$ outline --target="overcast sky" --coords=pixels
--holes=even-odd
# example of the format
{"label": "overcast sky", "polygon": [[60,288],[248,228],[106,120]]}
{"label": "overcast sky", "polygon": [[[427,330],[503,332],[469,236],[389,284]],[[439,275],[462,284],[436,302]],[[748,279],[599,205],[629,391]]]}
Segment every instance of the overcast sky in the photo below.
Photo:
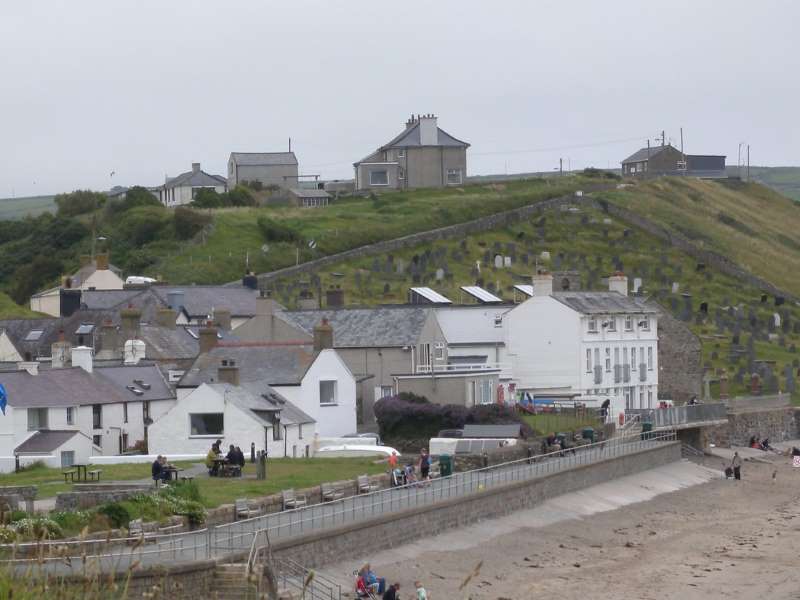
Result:
{"label": "overcast sky", "polygon": [[291,139],[303,173],[333,178],[352,178],[352,164],[401,131],[409,113],[435,113],[443,130],[470,143],[469,174],[552,170],[561,156],[573,168],[612,166],[663,131],[678,145],[682,126],[686,152],[724,154],[736,165],[739,142],[750,142],[752,165],[800,165],[800,43],[797,32],[800,4],[795,1],[695,0],[617,1],[371,1],[99,0],[0,2],[0,197],[55,193],[80,188],[107,189],[112,185],[157,185],[200,161],[205,171],[224,175],[230,151],[282,151]]}

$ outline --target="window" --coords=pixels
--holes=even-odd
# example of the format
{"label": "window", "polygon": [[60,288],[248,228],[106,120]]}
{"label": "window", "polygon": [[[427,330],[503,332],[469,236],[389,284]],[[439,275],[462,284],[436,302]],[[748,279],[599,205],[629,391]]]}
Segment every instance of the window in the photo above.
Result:
{"label": "window", "polygon": [[620,352],[619,348],[615,348],[614,351],[614,362],[615,366],[620,365]]}
{"label": "window", "polygon": [[625,330],[628,331],[632,331],[633,329],[633,317],[629,315],[625,317]]}
{"label": "window", "polygon": [[647,408],[649,408],[653,407],[653,394],[652,389],[648,389],[647,396]]}
{"label": "window", "polygon": [[420,351],[419,364],[424,367],[429,367],[431,363],[431,348],[430,344],[420,344]]}
{"label": "window", "polygon": [[623,364],[625,365],[629,365],[628,358],[628,348],[626,347],[624,348],[623,349]]}
{"label": "window", "polygon": [[74,407],[67,407],[66,410],[66,421],[67,425],[74,425]]}
{"label": "window", "polygon": [[380,398],[385,398],[390,397],[393,395],[394,391],[392,386],[381,386],[380,389]]}
{"label": "window", "polygon": [[643,387],[639,389],[639,398],[640,408],[645,408],[647,407],[645,403],[645,391]]}
{"label": "window", "polygon": [[599,348],[595,348],[594,351],[594,365],[596,366],[600,366],[600,357]]}
{"label": "window", "polygon": [[301,422],[299,425],[298,423],[298,439],[303,439],[303,426]]}
{"label": "window", "polygon": [[592,353],[591,349],[587,349],[586,352],[586,372],[591,372],[592,370]]}
{"label": "window", "polygon": [[597,333],[597,321],[595,317],[592,317],[588,319],[588,332],[591,333]]}
{"label": "window", "polygon": [[605,370],[608,372],[612,371],[611,370],[611,364],[610,349],[606,347],[605,352]]}
{"label": "window", "polygon": [[653,370],[653,348],[648,346],[647,351],[647,366],[648,370]]}
{"label": "window", "polygon": [[190,436],[220,436],[224,435],[224,413],[195,413],[189,414],[190,426]]}
{"label": "window", "polygon": [[634,347],[632,348],[631,349],[631,364],[633,369],[639,368],[638,367],[636,360],[636,348]]}
{"label": "window", "polygon": [[644,364],[645,362],[645,347],[641,346],[640,349],[639,356],[640,364]]}
{"label": "window", "polygon": [[616,332],[617,328],[617,325],[616,318],[612,317],[606,322],[607,324],[607,330],[610,332]]}
{"label": "window", "polygon": [[128,423],[128,403],[126,402],[124,403],[123,404],[123,421],[124,423]]}
{"label": "window", "polygon": [[447,169],[447,185],[457,185],[462,183],[462,173],[461,169]]}
{"label": "window", "polygon": [[337,400],[336,395],[336,381],[319,381],[320,405],[335,405]]}
{"label": "window", "polygon": [[398,179],[400,180],[404,180],[405,178],[405,170],[401,167],[399,167],[398,170]]}
{"label": "window", "polygon": [[438,360],[443,360],[444,358],[444,354],[445,344],[440,342],[436,342],[434,346],[435,348],[435,359]]}
{"label": "window", "polygon": [[144,401],[143,404],[143,420],[147,425],[151,419],[150,414],[150,401]]}
{"label": "window", "polygon": [[492,391],[492,380],[485,379],[480,381],[480,397],[479,404],[493,404]]}
{"label": "window", "polygon": [[48,428],[48,408],[32,408],[34,409],[27,409],[28,431],[35,431]]}
{"label": "window", "polygon": [[283,439],[282,432],[282,427],[279,422],[277,422],[273,425],[272,429],[273,433],[273,441],[280,441]]}
{"label": "window", "polygon": [[74,465],[75,459],[75,451],[62,451],[60,455],[61,459],[61,467],[63,468],[70,467]]}
{"label": "window", "polygon": [[31,329],[27,334],[23,341],[27,342],[32,341],[38,341],[41,337],[43,333],[43,329]]}
{"label": "window", "polygon": [[397,152],[397,158],[405,158],[406,152],[405,154],[405,149],[399,149]]}
{"label": "window", "polygon": [[650,319],[646,317],[639,322],[639,326],[642,331],[649,331],[650,329]]}
{"label": "window", "polygon": [[97,447],[102,447],[102,436],[100,435],[93,435],[92,439],[93,441],[93,445]]}
{"label": "window", "polygon": [[389,182],[388,181],[388,170],[372,170],[369,172],[370,180],[370,185],[375,186],[387,186]]}
{"label": "window", "polygon": [[96,404],[92,406],[93,424],[93,429],[98,429],[102,428],[102,405]]}

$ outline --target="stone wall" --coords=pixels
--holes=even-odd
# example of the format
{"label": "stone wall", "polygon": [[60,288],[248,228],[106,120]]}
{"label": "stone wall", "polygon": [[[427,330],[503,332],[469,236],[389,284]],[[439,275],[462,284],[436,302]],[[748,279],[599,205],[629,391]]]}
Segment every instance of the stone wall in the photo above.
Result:
{"label": "stone wall", "polygon": [[109,489],[63,492],[58,493],[56,497],[55,509],[59,511],[71,511],[87,509],[110,502],[115,502],[125,500],[135,495],[146,493],[152,489],[148,488],[142,489],[132,488],[126,489]]}
{"label": "stone wall", "polygon": [[298,539],[274,544],[273,553],[276,557],[289,558],[309,567],[318,567],[345,559],[361,557],[421,538],[439,534],[450,529],[466,526],[483,519],[497,517],[534,506],[550,498],[618,478],[674,462],[681,459],[680,444],[666,443],[652,449],[555,474],[532,481],[519,482],[487,490],[480,495],[448,500],[429,507],[421,507]]}
{"label": "stone wall", "polygon": [[687,403],[692,396],[702,397],[703,374],[702,359],[702,345],[698,337],[682,322],[675,318],[652,300],[650,304],[659,308],[658,325],[658,334],[659,396],[667,399],[671,399],[680,404]]}
{"label": "stone wall", "polygon": [[728,412],[728,425],[712,427],[704,429],[704,444],[713,444],[724,447],[737,446],[746,446],[751,436],[755,435],[761,439],[767,438],[772,442],[776,442],[800,438],[800,409],[791,407],[760,411]]}

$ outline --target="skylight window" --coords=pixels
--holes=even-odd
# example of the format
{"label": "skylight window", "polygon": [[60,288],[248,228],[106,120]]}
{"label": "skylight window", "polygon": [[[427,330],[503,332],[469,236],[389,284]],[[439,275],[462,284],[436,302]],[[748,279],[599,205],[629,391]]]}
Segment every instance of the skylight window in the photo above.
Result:
{"label": "skylight window", "polygon": [[24,341],[38,341],[43,334],[43,329],[34,329],[30,330],[24,339]]}

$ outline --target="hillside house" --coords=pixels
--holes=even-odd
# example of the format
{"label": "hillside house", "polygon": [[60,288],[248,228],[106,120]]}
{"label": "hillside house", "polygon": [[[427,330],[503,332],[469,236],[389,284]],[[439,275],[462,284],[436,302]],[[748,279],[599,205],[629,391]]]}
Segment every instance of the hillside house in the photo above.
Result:
{"label": "hillside house", "polygon": [[150,452],[170,455],[193,454],[205,454],[217,439],[221,439],[223,452],[231,445],[238,446],[247,454],[254,443],[257,450],[266,450],[270,458],[309,456],[315,428],[315,420],[296,407],[283,396],[266,384],[253,382],[239,383],[237,367],[220,363],[216,380],[220,383],[202,384],[181,399],[166,413],[153,423],[150,429]]}
{"label": "hillside house", "polygon": [[463,185],[467,171],[466,150],[470,145],[454,137],[438,127],[436,115],[412,116],[406,123],[405,128],[400,134],[360,161],[354,163],[355,173],[355,187],[359,190],[404,189],[427,187],[442,187]]}
{"label": "hillside house", "polygon": [[623,176],[633,176],[640,177],[666,175],[681,175],[705,178],[725,178],[725,155],[693,155],[683,153],[669,144],[666,145],[642,148],[621,162]]}
{"label": "hillside house", "polygon": [[164,206],[173,207],[188,204],[195,200],[198,192],[203,189],[209,189],[223,194],[227,189],[227,182],[224,177],[207,173],[201,169],[200,163],[192,163],[192,169],[173,178],[167,177],[164,185],[157,187],[154,193]]}
{"label": "hillside house", "polygon": [[245,183],[258,182],[265,187],[274,186],[283,189],[296,188],[298,184],[298,162],[294,152],[262,152],[258,153],[242,152],[231,152],[228,163],[228,176],[227,180],[229,189]]}
{"label": "hillside house", "polygon": [[653,408],[657,405],[659,376],[657,310],[628,296],[628,278],[619,273],[609,277],[609,292],[553,292],[551,274],[540,274],[533,277],[534,296],[506,313],[506,349],[517,391],[535,400],[579,400],[596,407],[607,398],[611,401],[612,415],[627,409]]}

